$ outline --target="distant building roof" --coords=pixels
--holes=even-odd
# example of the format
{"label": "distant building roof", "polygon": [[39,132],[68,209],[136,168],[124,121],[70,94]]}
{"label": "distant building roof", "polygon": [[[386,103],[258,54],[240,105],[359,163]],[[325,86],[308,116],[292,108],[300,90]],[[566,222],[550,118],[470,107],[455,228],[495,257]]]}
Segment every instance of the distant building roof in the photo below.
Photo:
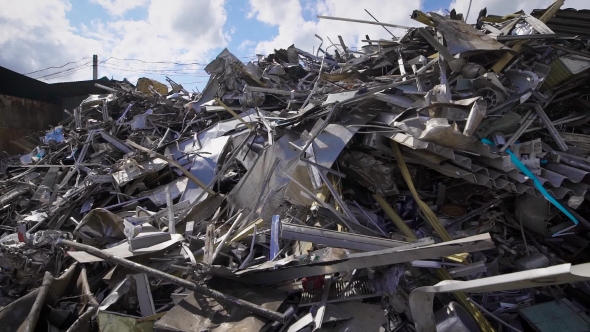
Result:
{"label": "distant building roof", "polygon": [[93,94],[102,94],[106,92],[102,89],[95,87],[94,84],[97,83],[107,86],[113,86],[114,82],[105,77],[97,80],[80,81],[49,84],[13,71],[0,66],[0,94],[2,94],[50,103],[60,103],[61,99],[69,97]]}

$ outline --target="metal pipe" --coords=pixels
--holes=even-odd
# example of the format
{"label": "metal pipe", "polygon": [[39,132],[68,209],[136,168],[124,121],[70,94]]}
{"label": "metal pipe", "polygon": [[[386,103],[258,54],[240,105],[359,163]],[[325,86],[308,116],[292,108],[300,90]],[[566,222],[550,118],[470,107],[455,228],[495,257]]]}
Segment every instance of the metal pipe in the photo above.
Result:
{"label": "metal pipe", "polygon": [[140,264],[131,261],[102,251],[94,247],[69,240],[58,240],[60,245],[68,246],[92,255],[128,268],[151,276],[155,278],[161,279],[212,298],[222,303],[241,307],[253,313],[275,321],[286,322],[287,318],[286,315],[267,309],[255,304],[220,292],[194,283],[184,279],[174,276],[153,268]]}
{"label": "metal pipe", "polygon": [[410,29],[411,27],[392,24],[380,22],[375,22],[371,21],[361,20],[346,18],[327,16],[317,15],[316,17],[319,19],[326,19],[330,20],[343,21],[368,24],[377,25],[390,27],[402,29]]}
{"label": "metal pipe", "polygon": [[354,204],[376,228],[386,237],[387,237],[387,233],[384,232],[381,228],[368,214],[356,201],[353,201]]}
{"label": "metal pipe", "polygon": [[503,194],[495,200],[491,201],[472,211],[463,216],[453,220],[446,225],[445,228],[449,228],[458,223],[460,223],[468,220],[480,214],[484,211],[496,205],[500,204],[503,200],[504,199],[510,196],[510,194]]}
{"label": "metal pipe", "polygon": [[469,301],[480,310],[495,320],[502,325],[508,328],[517,332],[523,332],[518,329],[508,324],[498,317],[470,298],[468,298]]}
{"label": "metal pipe", "polygon": [[116,89],[111,88],[97,83],[95,83],[94,86],[105,90],[111,92],[115,93],[119,91]]}
{"label": "metal pipe", "polygon": [[[367,9],[364,9],[366,13],[372,17],[377,23],[380,23],[380,21],[373,16]],[[398,38],[382,24],[381,25],[392,37],[396,38]]]}
{"label": "metal pipe", "polygon": [[239,212],[236,219],[230,227],[230,228],[221,240],[221,241],[215,250],[212,256],[211,257],[209,264],[212,264],[216,257],[225,246],[226,243],[229,237],[237,226],[238,225],[240,224],[242,216],[242,212]]}
{"label": "metal pipe", "polygon": [[536,104],[534,108],[537,115],[548,131],[549,133],[555,141],[559,149],[564,152],[568,150],[568,146],[555,128],[551,121],[543,109],[539,104]]}
{"label": "metal pipe", "polygon": [[154,151],[148,149],[132,141],[127,140],[127,144],[131,145],[132,147],[144,152],[151,154],[155,154],[155,156],[166,161],[170,164],[178,169],[188,178],[200,187],[210,195],[214,195],[216,193],[212,190],[199,179],[185,168],[173,159],[161,154]]}
{"label": "metal pipe", "polygon": [[531,113],[529,117],[524,122],[510,138],[499,151],[503,152],[507,149],[519,139],[522,134],[526,131],[537,117],[537,113]]}

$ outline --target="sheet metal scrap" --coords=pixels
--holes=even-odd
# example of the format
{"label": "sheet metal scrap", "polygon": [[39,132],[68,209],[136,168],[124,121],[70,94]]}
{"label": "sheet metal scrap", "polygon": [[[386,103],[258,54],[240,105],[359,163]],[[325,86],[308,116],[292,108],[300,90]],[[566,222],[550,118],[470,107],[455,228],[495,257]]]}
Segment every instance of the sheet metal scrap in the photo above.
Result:
{"label": "sheet metal scrap", "polygon": [[[135,330],[176,331],[190,329],[265,331],[341,330],[351,327],[381,327],[388,331],[480,331],[540,329],[527,308],[543,308],[542,303],[571,303],[579,312],[588,311],[587,267],[589,246],[590,124],[588,97],[590,54],[586,36],[568,36],[563,27],[576,26],[584,13],[559,10],[562,0],[546,9],[527,13],[479,13],[476,25],[466,24],[462,14],[412,13],[423,27],[409,28],[386,22],[330,17],[319,18],[408,29],[390,40],[366,38],[364,46],[353,52],[338,35],[339,44],[318,47],[314,55],[293,45],[244,64],[226,48],[205,69],[211,76],[202,93],[191,94],[169,78],[169,85],[143,78],[137,87],[122,81],[68,111],[72,116],[37,136],[15,141],[24,153],[0,158],[0,296],[0,325],[17,309],[30,310],[31,325],[44,320],[59,330]],[[77,273],[81,292],[63,293],[61,283]],[[370,309],[372,315],[351,315],[342,308]],[[56,288],[69,301],[47,301]],[[39,313],[41,300],[54,318]],[[427,303],[429,315],[415,311]]]}

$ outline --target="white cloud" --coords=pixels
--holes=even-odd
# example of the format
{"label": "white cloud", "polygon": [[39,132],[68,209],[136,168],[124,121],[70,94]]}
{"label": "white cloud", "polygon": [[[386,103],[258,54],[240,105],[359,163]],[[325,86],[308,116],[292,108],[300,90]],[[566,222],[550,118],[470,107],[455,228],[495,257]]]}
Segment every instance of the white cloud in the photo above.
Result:
{"label": "white cloud", "polygon": [[[473,0],[468,20],[469,23],[475,23],[479,12],[484,8],[487,8],[487,15],[497,15],[502,16],[522,10],[526,13],[530,13],[534,9],[542,9],[547,7],[553,3],[553,0]],[[458,13],[466,14],[469,6],[469,0],[453,0],[449,6],[449,10],[455,8]],[[564,4],[561,9],[570,8],[582,9],[588,7],[588,0],[566,0]]]}
{"label": "white cloud", "polygon": [[[341,35],[348,46],[362,46],[361,40],[367,35],[372,39],[390,39],[391,35],[380,26],[328,20],[304,20],[304,13],[308,16],[322,15],[367,20],[374,20],[363,10],[366,9],[380,21],[405,26],[421,26],[421,24],[411,19],[410,15],[414,9],[422,9],[422,0],[389,1],[375,0],[362,1],[350,0],[287,0],[280,1],[270,0],[249,0],[250,9],[247,17],[252,18],[269,25],[277,27],[278,33],[270,39],[258,42],[255,50],[260,53],[270,53],[275,49],[287,47],[293,43],[299,48],[309,51],[320,45],[320,41],[313,36],[317,34],[324,39],[323,50],[329,45],[328,36],[334,43],[338,43],[337,35]],[[522,9],[527,13],[537,8],[544,8],[551,4],[554,0],[473,0],[468,22],[475,22],[480,10],[487,6],[488,14],[501,15],[509,14]],[[444,1],[443,7],[450,3],[449,9],[455,8],[460,13],[467,13],[469,0]],[[588,0],[567,0],[562,8],[575,8],[580,9],[588,6]],[[398,37],[404,33],[403,29],[387,28]],[[441,9],[435,10],[440,13]]]}
{"label": "white cloud", "polygon": [[[413,10],[421,8],[421,0],[393,1],[369,0],[360,2],[353,0],[319,0],[313,4],[309,1],[303,0],[303,4],[298,0],[286,0],[282,1],[266,0],[249,0],[250,8],[249,16],[267,24],[278,28],[278,34],[269,40],[259,42],[256,48],[256,52],[267,53],[271,52],[276,48],[285,48],[294,43],[299,48],[310,51],[315,47],[319,46],[320,41],[313,36],[317,34],[324,39],[323,50],[329,45],[328,37],[337,44],[339,34],[349,47],[362,45],[360,41],[367,35],[372,39],[378,39],[382,38],[391,39],[391,35],[381,26],[329,20],[305,20],[302,14],[321,15],[360,19],[372,21],[373,19],[362,9],[366,9],[380,21],[405,26],[419,26],[418,22],[412,20],[410,16]],[[387,28],[394,34],[401,35],[404,30],[392,28]]]}
{"label": "white cloud", "polygon": [[253,46],[257,43],[253,41],[248,39],[243,41],[242,41],[240,45],[238,46],[238,50],[242,52],[250,52],[251,49],[253,52],[252,46]]}
{"label": "white cloud", "polygon": [[[0,0],[0,50],[0,65],[21,73],[25,73],[51,66],[58,66],[68,62],[99,54],[99,62],[113,56],[120,59],[135,58],[150,61],[169,61],[180,62],[195,61],[205,64],[213,51],[227,45],[229,34],[223,30],[227,18],[223,0],[178,0],[174,1],[158,0],[150,0],[147,9],[147,17],[137,20],[114,19],[106,22],[95,20],[77,28],[73,27],[65,15],[72,8],[72,4],[66,0],[22,1]],[[112,59],[99,66],[99,77],[104,76],[120,79],[126,77],[149,76],[159,78],[154,74],[137,73],[137,69],[157,73],[163,69],[170,69],[172,65],[152,64],[133,62],[124,62]],[[62,81],[91,79],[92,68],[82,68],[77,71],[65,72],[63,77],[56,78],[49,81]],[[178,71],[194,73],[204,65],[173,68]],[[92,59],[86,59],[78,64],[86,64]],[[40,73],[31,76],[38,77],[44,75]],[[58,70],[52,70],[42,73],[51,73]]]}
{"label": "white cloud", "polygon": [[146,5],[148,1],[146,0],[90,0],[90,2],[98,4],[105,8],[109,14],[116,16],[120,16],[129,10],[137,8]]}
{"label": "white cloud", "polygon": [[[60,0],[42,1],[22,1],[0,0],[0,50],[0,65],[19,72],[28,72],[48,66],[58,66],[70,61],[74,61],[87,57],[92,56],[92,52],[103,52],[101,43],[96,40],[83,37],[77,34],[70,24],[66,17],[66,12],[70,10],[72,5],[68,2]],[[87,60],[80,63],[84,64]]]}

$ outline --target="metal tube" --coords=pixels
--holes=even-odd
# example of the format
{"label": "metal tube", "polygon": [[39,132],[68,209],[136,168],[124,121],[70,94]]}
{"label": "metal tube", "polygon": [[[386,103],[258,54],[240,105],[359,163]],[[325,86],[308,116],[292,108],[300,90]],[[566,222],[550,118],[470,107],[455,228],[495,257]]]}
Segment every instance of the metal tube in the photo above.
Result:
{"label": "metal tube", "polygon": [[460,223],[468,220],[480,214],[490,208],[496,205],[501,203],[504,199],[510,196],[510,194],[504,194],[499,197],[495,200],[485,204],[478,208],[468,213],[463,216],[453,220],[446,225],[445,228],[447,229],[458,223]]}
{"label": "metal tube", "polygon": [[127,140],[127,144],[128,144],[137,149],[144,152],[151,154],[155,154],[155,156],[166,161],[178,169],[188,178],[200,187],[210,195],[214,195],[216,193],[212,190],[193,174],[189,172],[186,168],[179,164],[173,159],[148,149],[132,141]]}
{"label": "metal tube", "polygon": [[517,332],[523,332],[518,329],[508,324],[498,317],[474,301],[470,298],[468,298],[469,301],[480,310],[489,316],[495,319],[497,322],[506,327]]}
{"label": "metal tube", "polygon": [[408,242],[398,241],[376,237],[362,235],[336,231],[327,230],[323,228],[289,224],[283,224],[281,227],[281,238],[288,240],[311,242],[311,243],[340,248],[351,249],[361,251],[375,251],[408,245]]}
{"label": "metal tube", "polygon": [[254,127],[247,122],[240,116],[236,113],[230,108],[226,105],[218,98],[216,98],[215,101],[221,106],[234,117],[244,124],[247,127],[251,130],[254,130]]}
{"label": "metal tube", "polygon": [[327,16],[317,15],[316,17],[319,19],[326,19],[330,20],[343,21],[368,24],[377,25],[390,27],[402,29],[410,29],[411,27],[392,24],[380,22],[375,22],[371,21],[361,20],[346,18]]}
{"label": "metal tube", "polygon": [[356,201],[352,201],[355,205],[365,216],[383,235],[387,237],[387,233],[384,232],[381,228],[367,213]]}
{"label": "metal tube", "polygon": [[549,133],[555,141],[559,149],[564,152],[568,150],[568,146],[555,128],[551,121],[543,109],[538,103],[534,107],[537,115],[548,131]]}
{"label": "metal tube", "polygon": [[[366,9],[364,9],[366,13],[370,15],[377,23],[380,23],[378,19],[377,19]],[[396,38],[398,38],[382,24],[381,25],[392,37]]]}
{"label": "metal tube", "polygon": [[153,268],[124,259],[102,251],[94,247],[68,240],[60,240],[58,244],[71,247],[77,250],[83,251],[92,255],[128,268],[174,284],[204,295],[212,298],[222,303],[241,307],[253,313],[275,321],[286,322],[287,318],[286,315],[267,309],[255,304],[220,292],[194,283],[184,279],[174,276]]}
{"label": "metal tube", "polygon": [[230,227],[230,228],[221,240],[221,241],[215,250],[215,251],[211,257],[209,264],[212,264],[216,257],[225,246],[226,243],[229,237],[237,226],[238,225],[240,224],[242,216],[242,212],[239,212],[236,219]]}
{"label": "metal tube", "polygon": [[537,117],[537,113],[532,113],[517,130],[500,150],[502,152],[503,152],[516,142],[525,131],[533,122]]}

